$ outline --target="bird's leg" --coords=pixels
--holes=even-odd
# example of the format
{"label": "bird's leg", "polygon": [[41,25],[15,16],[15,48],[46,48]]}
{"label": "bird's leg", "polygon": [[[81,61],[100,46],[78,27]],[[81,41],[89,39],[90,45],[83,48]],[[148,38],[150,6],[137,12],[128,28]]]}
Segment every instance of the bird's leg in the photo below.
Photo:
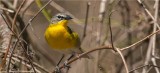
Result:
{"label": "bird's leg", "polygon": [[64,66],[69,69],[71,67],[68,65],[68,61],[74,57],[75,56],[75,52],[73,52],[68,59],[64,62]]}
{"label": "bird's leg", "polygon": [[75,52],[73,52],[67,60],[69,61],[71,59],[75,56]]}
{"label": "bird's leg", "polygon": [[59,65],[63,59],[64,58],[64,54],[63,53],[61,58],[57,64],[55,68],[56,68],[55,71],[55,73],[61,73],[61,71],[59,67]]}

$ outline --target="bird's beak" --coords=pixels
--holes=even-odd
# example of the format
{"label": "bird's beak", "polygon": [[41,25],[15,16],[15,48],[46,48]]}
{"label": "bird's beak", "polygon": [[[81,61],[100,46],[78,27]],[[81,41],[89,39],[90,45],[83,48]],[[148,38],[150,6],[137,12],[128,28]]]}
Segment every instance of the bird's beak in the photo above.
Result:
{"label": "bird's beak", "polygon": [[67,15],[66,17],[66,21],[67,20],[73,19],[71,16]]}

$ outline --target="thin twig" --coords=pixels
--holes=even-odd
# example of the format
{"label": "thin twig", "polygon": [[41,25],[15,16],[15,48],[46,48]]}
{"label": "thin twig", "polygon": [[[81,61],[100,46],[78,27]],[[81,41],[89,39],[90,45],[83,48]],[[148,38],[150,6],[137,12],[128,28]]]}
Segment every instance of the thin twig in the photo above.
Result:
{"label": "thin twig", "polygon": [[[9,29],[12,33],[12,35],[14,35],[17,39],[18,37],[18,36],[12,29],[9,25],[9,24],[5,18],[3,14],[1,14],[2,17]],[[21,39],[23,42],[27,42],[25,40]]]}
{"label": "thin twig", "polygon": [[[6,21],[4,22],[9,23],[7,25],[9,27],[9,29],[11,28],[12,22],[9,15],[7,13],[6,11],[3,11],[3,14],[0,15],[3,16],[4,21],[6,19]],[[3,15],[5,15],[3,16]],[[5,16],[5,17],[4,17]]]}
{"label": "thin twig", "polygon": [[6,59],[9,51],[9,49],[11,46],[12,35],[10,29],[8,27],[7,23],[4,23],[7,21],[3,21],[4,18],[2,14],[1,13],[1,19],[0,17],[1,21],[0,30],[1,28],[0,32],[1,36],[3,39],[2,41],[4,42],[1,44],[2,49],[0,50],[5,50],[6,51],[0,65],[0,69],[1,71],[6,63]]}
{"label": "thin twig", "polygon": [[[153,39],[152,41],[153,38],[150,38],[149,41],[147,51],[145,58],[146,57],[144,60],[144,65],[148,65],[150,61],[151,57],[152,48],[153,44],[152,46],[153,41],[152,43]],[[144,67],[142,71],[142,73],[146,73],[146,67]]]}
{"label": "thin twig", "polygon": [[24,47],[21,42],[20,44],[24,51],[27,57],[27,59],[28,59],[30,64],[33,69],[34,73],[36,73],[36,71],[32,62],[29,55],[27,53],[26,47],[25,49]]}
{"label": "thin twig", "polygon": [[13,57],[13,53],[19,41],[22,34],[30,24],[33,20],[43,9],[44,8],[51,2],[53,1],[51,0],[49,1],[47,1],[49,2],[45,4],[34,16],[34,17],[31,18],[28,22],[28,23],[23,29],[19,35],[18,38],[15,43],[11,52],[11,54],[9,58],[9,62],[8,66],[7,71],[9,73],[9,71],[12,55]]}
{"label": "thin twig", "polygon": [[[19,7],[14,17],[12,24],[12,31],[14,27],[14,26],[16,22],[16,18],[18,14],[20,11],[20,10],[25,2],[27,0],[23,0],[23,1]],[[9,73],[11,60],[11,57],[9,58],[9,63],[7,68],[7,72]],[[18,39],[14,46],[13,50],[11,51],[11,55],[12,57],[12,54],[14,50],[15,47],[16,49],[16,46],[19,40]]]}
{"label": "thin twig", "polygon": [[[155,19],[151,13],[145,6],[142,2],[141,0],[137,0],[137,1],[144,9],[151,18],[154,22],[155,20]],[[155,22],[157,27],[158,27],[159,30],[160,28],[160,27],[158,23],[156,22]]]}
{"label": "thin twig", "polygon": [[[154,19],[155,17],[153,28],[153,32],[157,31],[156,30],[156,26],[158,18],[159,4],[159,0],[155,0],[155,12]],[[153,41],[152,46],[153,44],[152,49],[152,56],[154,56],[155,56],[156,44],[156,35],[151,36],[153,37],[152,41],[153,39],[152,43]],[[151,59],[151,60],[153,64],[153,65],[157,66],[157,63],[155,58],[153,57]],[[156,73],[160,73],[159,69],[156,67],[154,67],[154,68],[156,72]]]}
{"label": "thin twig", "polygon": [[111,20],[111,16],[114,11],[112,11],[109,15],[109,27],[111,39],[111,42],[113,50],[118,52],[124,64],[126,71],[126,73],[129,73],[129,70],[126,62],[124,57],[122,53],[118,48],[114,48],[113,40],[112,35],[111,22],[110,18]]}
{"label": "thin twig", "polygon": [[155,34],[159,32],[160,32],[160,29],[156,31],[155,32],[150,34],[142,39],[134,43],[133,44],[126,47],[119,49],[122,51],[132,47],[138,44],[139,44],[145,40],[149,38]]}
{"label": "thin twig", "polygon": [[[24,57],[22,57],[16,54],[13,54],[13,57],[15,57],[20,60],[24,62],[26,64],[28,64],[30,62],[26,60],[25,61]],[[33,62],[33,65],[41,69],[41,70],[46,72],[49,73],[49,71],[42,66],[35,62]],[[29,64],[30,68],[32,67],[30,66]]]}
{"label": "thin twig", "polygon": [[[10,71],[10,73],[33,73],[33,71]],[[8,73],[5,71],[0,71],[3,73]]]}
{"label": "thin twig", "polygon": [[[67,63],[67,65],[70,64],[75,61],[81,58],[81,57],[93,52],[98,50],[107,49],[112,49],[113,50],[112,46],[100,46],[102,47],[95,48],[89,51],[85,52],[81,54],[77,57],[74,58]],[[131,45],[128,46],[121,49],[119,50],[122,51],[127,50],[127,49],[132,47],[142,42],[153,35],[159,32],[160,32],[160,30],[157,30],[157,31],[145,37],[141,40],[136,42]],[[60,69],[64,68],[64,65],[62,65],[61,64]],[[118,47],[117,49],[119,49]],[[115,48],[116,48],[116,47],[115,46]]]}
{"label": "thin twig", "polygon": [[13,8],[16,9],[18,4],[17,5],[18,1],[19,0],[14,0],[13,4]]}
{"label": "thin twig", "polygon": [[153,67],[152,66],[148,68],[146,72],[147,73],[149,73]]}
{"label": "thin twig", "polygon": [[[49,23],[51,19],[51,14],[48,12],[46,8],[45,7],[42,11],[43,14],[48,21]],[[36,3],[39,8],[41,8],[43,5],[41,1],[42,0],[35,0]]]}
{"label": "thin twig", "polygon": [[23,6],[26,0],[23,0],[23,1],[16,12],[13,19],[12,26],[12,31],[14,27],[14,26],[16,23],[16,19],[18,15],[18,14]]}
{"label": "thin twig", "polygon": [[113,49],[116,53],[116,49],[114,48],[113,39],[112,32],[111,23],[111,19],[110,21],[112,13],[116,11],[112,11],[109,15],[109,18],[108,23],[110,32],[111,44],[113,48]]}
{"label": "thin twig", "polygon": [[147,64],[149,65],[145,65],[141,66],[129,71],[129,73],[139,69],[143,68],[147,66],[148,67],[152,67],[150,66],[155,67],[160,69],[160,67],[158,66]]}
{"label": "thin twig", "polygon": [[8,46],[7,47],[6,52],[3,59],[1,64],[0,65],[0,70],[3,68],[6,63],[6,59],[8,54],[11,43],[12,38],[12,34],[11,37],[8,39],[10,39],[9,42]]}
{"label": "thin twig", "polygon": [[23,19],[27,10],[31,7],[34,2],[34,0],[28,0],[22,10],[22,15],[21,13],[22,17],[21,15],[22,19]]}
{"label": "thin twig", "polygon": [[13,34],[16,35],[16,34],[9,25],[9,24],[5,18],[3,14],[1,14],[2,17],[6,24],[10,30],[10,32],[11,30]]}
{"label": "thin twig", "polygon": [[0,5],[0,10],[2,10],[12,13],[14,13],[14,11],[10,9],[5,8],[1,6]]}
{"label": "thin twig", "polygon": [[[18,62],[20,62],[26,66],[32,68],[32,66],[31,66],[27,63],[23,61],[21,62],[22,61],[14,57],[12,59]],[[36,72],[40,73],[40,71],[36,69],[35,68],[35,71],[32,72],[36,73],[34,72],[37,71]]]}
{"label": "thin twig", "polygon": [[[157,63],[155,58],[151,58],[151,60],[154,66],[157,66]],[[159,70],[159,68],[155,67],[154,68],[156,72],[156,73],[160,73]]]}
{"label": "thin twig", "polygon": [[[31,66],[27,63],[30,63],[26,60],[25,59],[25,58],[20,56],[16,54],[13,54],[13,57],[17,58],[17,60],[21,60],[23,62],[21,63],[28,67],[31,68]],[[49,70],[46,69],[42,66],[35,62],[33,62],[33,65],[37,67],[43,71],[47,73],[49,73]],[[5,51],[0,51],[0,53],[5,53]],[[9,56],[8,54],[7,56]],[[26,64],[27,64],[28,65],[26,65]],[[10,72],[11,72],[11,71],[10,70]]]}
{"label": "thin twig", "polygon": [[129,70],[127,64],[123,55],[121,51],[117,48],[115,48],[116,50],[119,54],[120,55],[125,67],[126,73],[129,73]]}
{"label": "thin twig", "polygon": [[[68,65],[75,61],[88,54],[95,51],[105,49],[112,49],[112,47],[110,46],[100,46],[102,47],[95,48],[92,50],[85,52],[74,58],[69,61],[68,61],[67,65]],[[64,64],[60,66],[60,70],[61,69],[65,67]],[[54,71],[54,73],[55,73],[55,72]]]}
{"label": "thin twig", "polygon": [[[131,23],[130,25],[131,20],[129,19],[131,19],[130,15],[131,17],[130,12],[130,6],[129,6],[127,1],[125,0],[121,0],[121,2],[119,4],[121,8],[121,9],[122,23],[121,23],[125,28],[125,32],[126,30],[130,31],[131,29]],[[132,57],[133,59],[132,52],[132,48],[130,48],[127,53],[126,55],[125,53],[125,58],[127,61],[127,58],[130,58],[128,65],[129,65],[131,69],[132,67],[133,62]],[[126,37],[127,41],[127,45],[131,45],[132,43],[132,33],[130,32],[125,33],[127,34],[127,39]],[[121,63],[117,71],[117,73],[120,73],[124,67],[123,68],[123,63]]]}
{"label": "thin twig", "polygon": [[88,20],[89,13],[89,9],[91,4],[92,3],[88,2],[87,3],[86,15],[85,20],[85,24],[83,32],[83,33],[82,39],[83,41],[86,36],[86,32]]}
{"label": "thin twig", "polygon": [[[1,15],[9,28],[12,31],[13,35],[15,35],[17,39],[18,37],[16,34],[11,28],[8,23],[5,19],[2,13]],[[33,65],[30,59],[28,59],[30,63],[32,68],[33,68],[33,70],[36,70],[34,69]],[[28,57],[27,52],[24,49],[25,52]],[[21,40],[25,42],[24,40]],[[21,45],[21,47],[24,47]],[[6,53],[7,54],[9,50]],[[4,57],[4,60],[5,60],[5,57]],[[3,64],[3,61],[2,61],[2,64]],[[3,67],[3,65],[2,66]],[[34,71],[35,72],[35,71]]]}
{"label": "thin twig", "polygon": [[[12,38],[12,33],[10,38],[9,36],[10,39],[9,44],[5,53],[4,60],[3,58],[2,62],[0,66],[0,71],[4,65],[5,65],[7,56],[9,51],[10,46]],[[12,31],[13,34],[14,32],[10,26],[9,25],[7,21],[6,21],[4,16],[3,15],[2,13],[1,15],[5,23],[9,29],[11,31]]]}
{"label": "thin twig", "polygon": [[[95,48],[89,51],[85,52],[81,54],[77,57],[74,58],[67,63],[67,65],[70,64],[75,61],[81,58],[81,57],[93,52],[98,50],[107,49],[112,49],[113,50],[112,46],[100,46],[102,47]],[[142,42],[153,35],[159,32],[160,32],[160,30],[157,30],[157,31],[147,36],[141,40],[132,44],[133,45],[130,45],[119,50],[122,51],[127,50],[127,49],[132,47]],[[61,64],[60,69],[64,68],[64,65],[62,65]],[[119,49],[118,47],[117,49]]]}

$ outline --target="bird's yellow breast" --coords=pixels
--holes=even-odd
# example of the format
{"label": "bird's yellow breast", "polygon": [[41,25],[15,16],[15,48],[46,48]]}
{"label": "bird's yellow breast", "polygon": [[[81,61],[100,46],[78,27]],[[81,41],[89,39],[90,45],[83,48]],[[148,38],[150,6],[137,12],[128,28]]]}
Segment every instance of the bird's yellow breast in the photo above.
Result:
{"label": "bird's yellow breast", "polygon": [[46,29],[45,34],[45,38],[48,44],[54,49],[59,49],[59,50],[72,48],[76,47],[76,46],[78,42],[77,38],[78,39],[79,38],[77,33],[74,33],[74,31],[71,35],[67,30],[67,27],[62,25],[56,25],[52,24]]}

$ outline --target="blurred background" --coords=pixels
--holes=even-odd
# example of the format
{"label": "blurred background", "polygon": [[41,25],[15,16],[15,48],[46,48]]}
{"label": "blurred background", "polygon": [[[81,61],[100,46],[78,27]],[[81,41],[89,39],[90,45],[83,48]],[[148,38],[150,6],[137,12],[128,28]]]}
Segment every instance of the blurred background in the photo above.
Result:
{"label": "blurred background", "polygon": [[[113,12],[111,16],[110,16],[112,32],[112,36],[114,47],[122,48],[131,45],[136,42],[143,39],[143,38],[159,29],[159,11],[160,13],[159,6],[159,0],[54,0],[45,7],[43,11],[38,14],[33,20],[34,21],[29,22],[31,18],[33,18],[37,12],[50,0],[26,0],[24,3],[24,0],[1,0],[0,7],[1,12],[0,21],[0,69],[2,73],[6,73],[7,69],[8,69],[9,59],[10,54],[15,45],[15,47],[9,70],[18,73],[24,72],[29,73],[33,73],[33,70],[27,56],[29,56],[35,68],[38,73],[47,73],[53,72],[57,63],[61,59],[62,53],[54,50],[47,44],[44,38],[44,33],[46,29],[50,23],[48,18],[53,16],[58,13],[64,12],[72,16],[74,19],[70,21],[68,26],[76,32],[78,32],[81,39],[81,47],[86,51],[92,50],[95,48],[106,45],[111,45],[111,42],[109,26],[109,13]],[[160,40],[159,33],[156,34],[140,43],[126,50],[121,51],[124,56],[127,65],[130,73],[160,73]],[[86,58],[79,59],[71,63],[71,67],[68,72],[66,72],[63,69],[61,73],[126,73],[122,60],[119,54],[110,49],[106,50],[104,49],[102,50],[98,50],[89,54],[94,58],[90,59],[84,59]],[[15,44],[17,40],[16,36],[17,35],[13,34],[13,30],[18,36],[26,25],[29,23],[29,25],[20,38],[20,40],[16,46]],[[14,17],[18,11],[16,20],[14,25]],[[4,20],[5,19],[7,20],[8,26]],[[65,56],[64,62],[65,61],[68,56]],[[11,27],[12,31],[7,27]],[[26,50],[26,51],[21,47],[23,46]],[[19,7],[23,4],[20,10]],[[2,15],[5,17],[3,19]],[[6,51],[9,49],[9,52]]]}

